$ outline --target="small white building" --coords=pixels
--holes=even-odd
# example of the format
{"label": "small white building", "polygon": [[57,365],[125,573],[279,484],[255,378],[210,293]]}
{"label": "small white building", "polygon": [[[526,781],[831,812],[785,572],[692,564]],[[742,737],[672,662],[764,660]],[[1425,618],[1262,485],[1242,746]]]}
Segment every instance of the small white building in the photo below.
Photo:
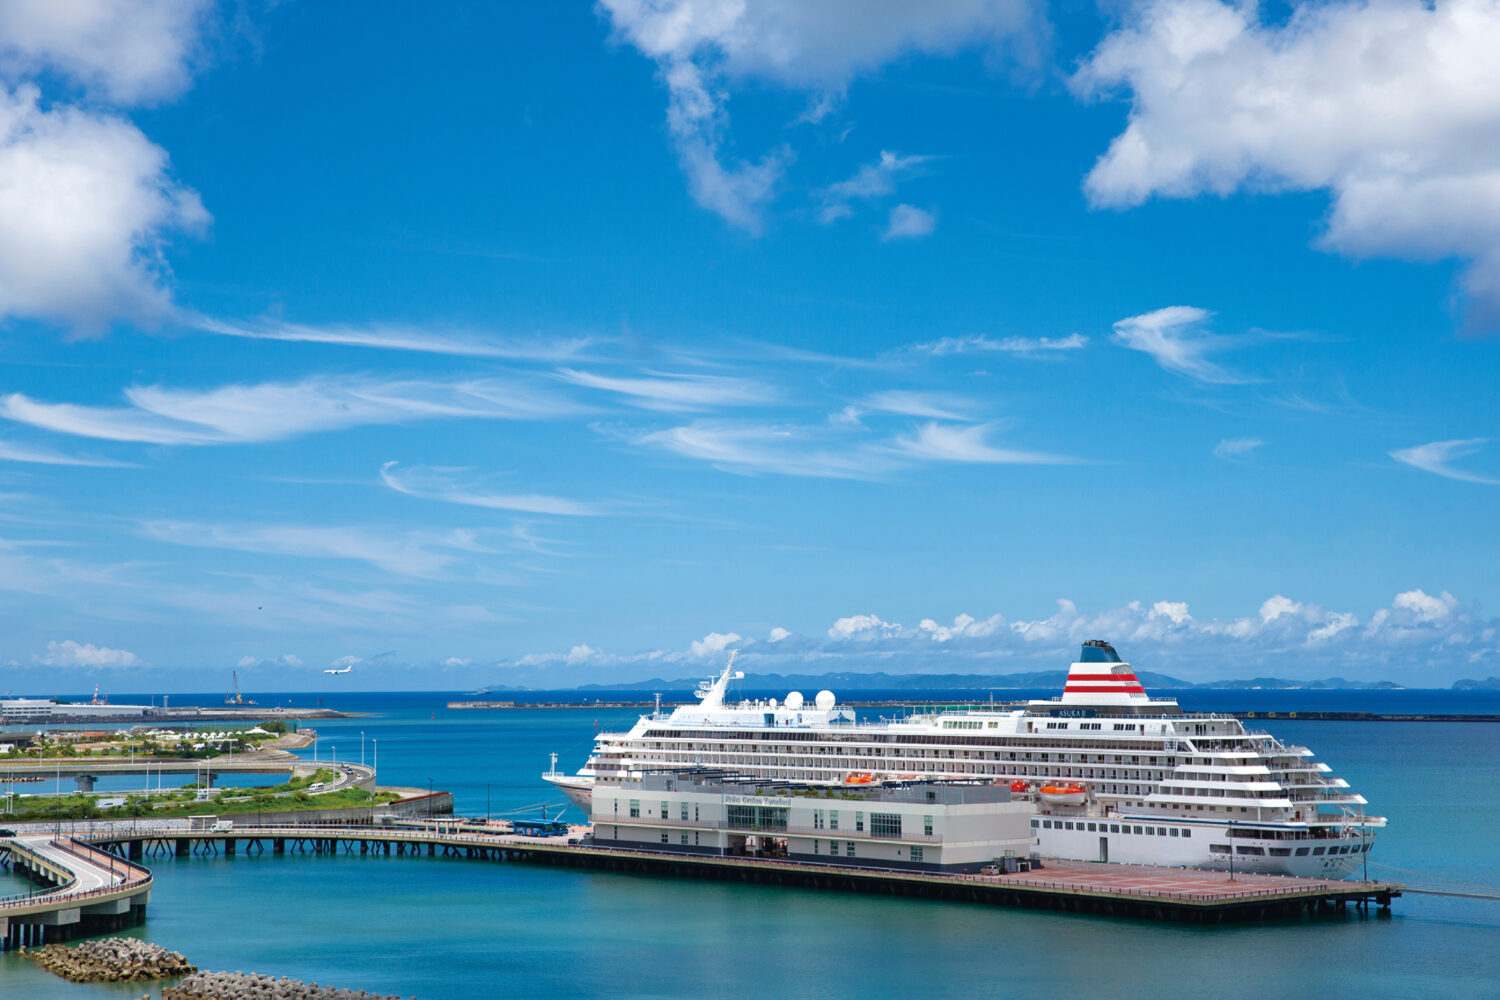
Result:
{"label": "small white building", "polygon": [[751,856],[817,863],[930,871],[973,871],[1008,856],[1024,858],[1033,854],[1032,803],[1012,800],[1007,785],[934,781],[840,786],[791,784],[699,771],[649,773],[620,782],[598,781],[591,795],[595,842],[601,846],[718,856]]}

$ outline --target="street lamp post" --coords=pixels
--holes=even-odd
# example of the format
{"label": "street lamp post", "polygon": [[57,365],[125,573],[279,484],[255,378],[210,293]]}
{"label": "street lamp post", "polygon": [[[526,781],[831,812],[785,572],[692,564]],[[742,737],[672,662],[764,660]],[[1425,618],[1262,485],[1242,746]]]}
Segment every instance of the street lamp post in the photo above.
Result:
{"label": "street lamp post", "polygon": [[360,731],[361,745],[361,766],[365,765],[364,740],[365,736],[364,731]]}
{"label": "street lamp post", "polygon": [[1228,836],[1229,872],[1228,879],[1229,883],[1234,881],[1234,869],[1233,867],[1235,846],[1233,842],[1233,823],[1231,819],[1228,824],[1227,828]]}
{"label": "street lamp post", "polygon": [[486,825],[488,825],[490,821],[490,796],[491,784],[487,783],[486,787],[487,791],[486,800]]}
{"label": "street lamp post", "polygon": [[429,821],[432,820],[434,811],[432,798],[433,792],[433,779],[429,776],[429,796],[428,803]]}

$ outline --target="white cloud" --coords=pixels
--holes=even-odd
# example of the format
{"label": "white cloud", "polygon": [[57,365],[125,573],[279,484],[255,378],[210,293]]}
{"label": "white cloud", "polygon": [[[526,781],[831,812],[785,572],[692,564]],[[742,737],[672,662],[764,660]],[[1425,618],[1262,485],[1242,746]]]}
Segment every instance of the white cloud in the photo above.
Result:
{"label": "white cloud", "polygon": [[400,469],[397,462],[391,461],[382,466],[380,476],[385,485],[398,492],[415,497],[484,508],[566,516],[592,516],[602,513],[597,507],[567,499],[535,494],[504,494],[481,491],[482,487],[461,482],[461,477],[473,478],[470,469],[421,467]]}
{"label": "white cloud", "polygon": [[1229,347],[1229,341],[1208,331],[1205,326],[1213,314],[1200,308],[1185,306],[1170,306],[1144,314],[1123,319],[1113,325],[1113,340],[1121,346],[1148,354],[1165,370],[1203,383],[1220,384],[1234,384],[1245,381],[1207,360],[1207,355]]}
{"label": "white cloud", "polygon": [[1285,615],[1297,615],[1302,609],[1302,604],[1278,594],[1266,600],[1262,605],[1259,612],[1259,616],[1262,623],[1270,623]]}
{"label": "white cloud", "polygon": [[49,450],[20,446],[0,440],[0,460],[49,465],[89,467],[126,467],[130,464],[111,460],[69,455]]}
{"label": "white cloud", "polygon": [[828,630],[829,639],[848,639],[852,638],[871,639],[888,635],[899,634],[903,631],[900,625],[887,622],[872,614],[860,614],[837,619]]}
{"label": "white cloud", "polygon": [[1488,439],[1477,438],[1440,441],[1389,452],[1390,457],[1407,465],[1448,478],[1466,482],[1490,485],[1500,485],[1500,479],[1485,477],[1453,467],[1452,461],[1480,451]]}
{"label": "white cloud", "polygon": [[882,150],[877,163],[862,165],[850,179],[831,185],[822,192],[822,205],[818,220],[826,224],[853,214],[850,202],[857,200],[869,201],[894,194],[898,181],[910,175],[932,158],[928,156],[905,156]]}
{"label": "white cloud", "polygon": [[118,317],[149,323],[165,317],[171,310],[163,252],[169,233],[200,231],[210,220],[196,193],[170,178],[167,154],[124,119],[61,104],[42,108],[37,88],[25,84],[12,93],[0,88],[0,229],[0,316],[23,316],[61,323],[84,333],[98,333]]}
{"label": "white cloud", "polygon": [[1220,440],[1213,450],[1213,456],[1221,458],[1234,458],[1250,454],[1263,446],[1265,441],[1255,438],[1227,438]]}
{"label": "white cloud", "polygon": [[1430,596],[1420,589],[1399,593],[1392,602],[1393,609],[1409,612],[1420,622],[1425,623],[1441,622],[1451,617],[1457,608],[1457,601],[1452,595],[1444,591],[1437,597]]}
{"label": "white cloud", "polygon": [[189,326],[204,332],[247,339],[327,344],[467,357],[554,361],[578,357],[595,341],[586,337],[524,340],[506,339],[465,331],[432,330],[396,325],[349,326],[345,325],[315,326],[268,319],[245,323],[197,315],[182,317]]}
{"label": "white cloud", "polygon": [[999,352],[1027,355],[1038,355],[1047,353],[1082,349],[1088,344],[1088,337],[1075,333],[1063,338],[1047,338],[1006,337],[999,339],[990,338],[983,335],[974,335],[962,337],[945,337],[935,341],[914,345],[911,350],[939,357],[957,354]]}
{"label": "white cloud", "polygon": [[938,420],[965,421],[971,418],[960,412],[969,401],[943,394],[923,393],[901,390],[876,392],[862,400],[858,407],[868,411],[927,418]]}
{"label": "white cloud", "polygon": [[368,563],[393,574],[424,579],[443,578],[459,552],[487,551],[475,545],[470,532],[456,532],[444,535],[416,532],[404,532],[355,527],[333,527],[300,525],[214,524],[159,520],[142,523],[141,530],[148,537],[171,544],[263,554],[350,560]]}
{"label": "white cloud", "polygon": [[650,373],[642,377],[616,377],[569,369],[561,369],[558,374],[564,381],[577,385],[623,395],[639,405],[648,408],[669,411],[695,411],[724,406],[758,405],[774,400],[777,395],[771,388],[753,380],[738,377],[698,375],[673,373]]}
{"label": "white cloud", "polygon": [[473,662],[471,659],[458,657],[449,657],[443,661],[445,666],[451,668],[460,668],[470,666]]}
{"label": "white cloud", "polygon": [[[1463,610],[1448,592],[1434,597],[1416,589],[1397,595],[1388,607],[1377,609],[1363,629],[1358,615],[1276,595],[1263,602],[1257,613],[1226,619],[1193,617],[1186,602],[1158,600],[1087,613],[1063,598],[1052,615],[1037,619],[959,614],[947,626],[927,617],[912,627],[868,613],[839,618],[820,636],[801,636],[779,627],[765,640],[735,639],[741,664],[750,672],[854,671],[1007,673],[1065,669],[1085,639],[1108,638],[1138,669],[1172,674],[1193,681],[1273,675],[1295,679],[1321,678],[1336,674],[1359,680],[1394,680],[1412,685],[1449,683],[1467,670],[1500,668],[1500,620],[1485,620]],[[652,650],[633,654],[603,654],[584,646],[571,653],[534,655],[517,662],[524,665],[564,664],[590,669],[608,668],[612,679],[622,679],[631,665],[665,678],[664,665],[703,660],[723,650],[721,644],[697,641],[685,648]]]}
{"label": "white cloud", "polygon": [[840,93],[854,77],[907,52],[943,54],[966,48],[1024,42],[1039,30],[1034,7],[1020,0],[932,0],[918,5],[901,0],[829,0],[819,3],[788,0],[600,0],[617,36],[654,61],[669,92],[668,125],[695,200],[733,225],[757,233],[763,225],[762,214],[793,155],[786,146],[776,146],[757,163],[726,163],[729,88],[748,79],[766,80],[790,89],[815,91],[821,98]]}
{"label": "white cloud", "polygon": [[1231,4],[1210,0],[1154,0],[1136,8],[1128,24],[1105,39],[1072,80],[1076,91],[1094,96],[1122,89],[1132,102],[1129,123],[1088,176],[1087,192],[1098,205],[1130,206],[1156,195],[1185,198],[1204,192],[1226,195],[1238,189],[1327,190],[1333,202],[1321,246],[1350,255],[1434,259],[1456,257],[1470,262],[1463,284],[1478,309],[1470,321],[1490,326],[1500,317],[1500,59],[1500,6],[1490,0],[1391,0],[1297,5],[1285,19],[1256,4]]}
{"label": "white cloud", "polygon": [[967,463],[1012,464],[1059,464],[1073,461],[1066,457],[1013,449],[998,448],[988,442],[988,436],[994,428],[994,424],[980,424],[965,426],[955,426],[929,422],[918,428],[914,434],[899,436],[895,443],[896,449],[907,455],[925,460]]}
{"label": "white cloud", "polygon": [[0,6],[0,73],[31,76],[46,70],[53,70],[120,104],[176,96],[189,85],[191,64],[198,55],[199,35],[212,0],[8,0]]}
{"label": "white cloud", "polygon": [[354,655],[345,655],[332,660],[329,665],[332,669],[342,669],[358,665],[364,662],[364,658]]}
{"label": "white cloud", "polygon": [[175,445],[204,445],[272,441],[307,433],[342,429],[369,424],[393,424],[444,418],[544,419],[574,412],[580,408],[530,387],[495,379],[451,380],[382,380],[366,377],[313,377],[300,382],[233,385],[207,390],[173,390],[157,386],[133,387],[124,392],[130,407],[102,407],[47,403],[16,393],[0,398],[0,416],[52,431],[109,440]]}
{"label": "white cloud", "polygon": [[128,651],[90,644],[80,644],[73,640],[49,641],[45,653],[36,659],[41,663],[48,666],[97,668],[102,667],[129,667],[139,663],[136,654]]}
{"label": "white cloud", "polygon": [[936,225],[936,218],[932,213],[908,204],[900,204],[890,209],[887,225],[882,238],[887,240],[920,238],[932,234]]}
{"label": "white cloud", "polygon": [[1179,625],[1191,619],[1187,602],[1156,601],[1152,604],[1150,614],[1151,618],[1168,618],[1175,625]]}
{"label": "white cloud", "polygon": [[266,659],[260,658],[250,655],[242,656],[236,664],[240,669],[253,668],[300,667],[304,662],[294,654],[289,653]]}
{"label": "white cloud", "polygon": [[859,445],[836,447],[818,433],[792,425],[772,425],[710,421],[698,421],[690,424],[642,434],[632,438],[633,444],[663,449],[682,456],[707,462],[722,470],[741,474],[765,472],[794,476],[857,479],[877,478],[896,468],[893,457],[875,449]]}
{"label": "white cloud", "polygon": [[722,633],[710,632],[700,640],[696,640],[690,643],[689,651],[691,656],[698,658],[706,658],[722,652],[732,644],[741,641],[742,636],[734,632]]}

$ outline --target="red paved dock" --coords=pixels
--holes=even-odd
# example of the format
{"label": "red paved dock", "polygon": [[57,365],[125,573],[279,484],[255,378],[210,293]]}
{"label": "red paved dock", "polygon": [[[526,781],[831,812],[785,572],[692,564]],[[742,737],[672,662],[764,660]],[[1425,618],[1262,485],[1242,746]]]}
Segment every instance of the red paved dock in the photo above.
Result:
{"label": "red paved dock", "polygon": [[1043,888],[1066,888],[1094,892],[1117,892],[1200,901],[1240,899],[1244,897],[1374,889],[1372,884],[1336,880],[1236,873],[1230,882],[1227,872],[1104,863],[1099,863],[1046,859],[1041,870],[1023,874],[978,877],[986,881]]}

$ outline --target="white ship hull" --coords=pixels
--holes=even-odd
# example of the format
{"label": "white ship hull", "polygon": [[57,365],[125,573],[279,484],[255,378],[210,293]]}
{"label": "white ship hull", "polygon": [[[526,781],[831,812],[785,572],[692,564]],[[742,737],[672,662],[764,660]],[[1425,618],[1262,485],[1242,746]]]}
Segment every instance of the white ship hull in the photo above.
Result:
{"label": "white ship hull", "polygon": [[[1376,838],[1353,831],[1315,840],[1281,840],[1242,836],[1245,831],[1235,830],[1232,838],[1225,826],[1193,823],[1154,817],[1065,818],[1041,814],[1032,821],[1039,856],[1065,859],[1230,871],[1312,878],[1343,879],[1359,873],[1365,852]],[[1232,867],[1229,849],[1234,848]]]}
{"label": "white ship hull", "polygon": [[588,815],[591,809],[594,778],[590,775],[543,774],[542,778],[560,790],[572,802],[577,805]]}

